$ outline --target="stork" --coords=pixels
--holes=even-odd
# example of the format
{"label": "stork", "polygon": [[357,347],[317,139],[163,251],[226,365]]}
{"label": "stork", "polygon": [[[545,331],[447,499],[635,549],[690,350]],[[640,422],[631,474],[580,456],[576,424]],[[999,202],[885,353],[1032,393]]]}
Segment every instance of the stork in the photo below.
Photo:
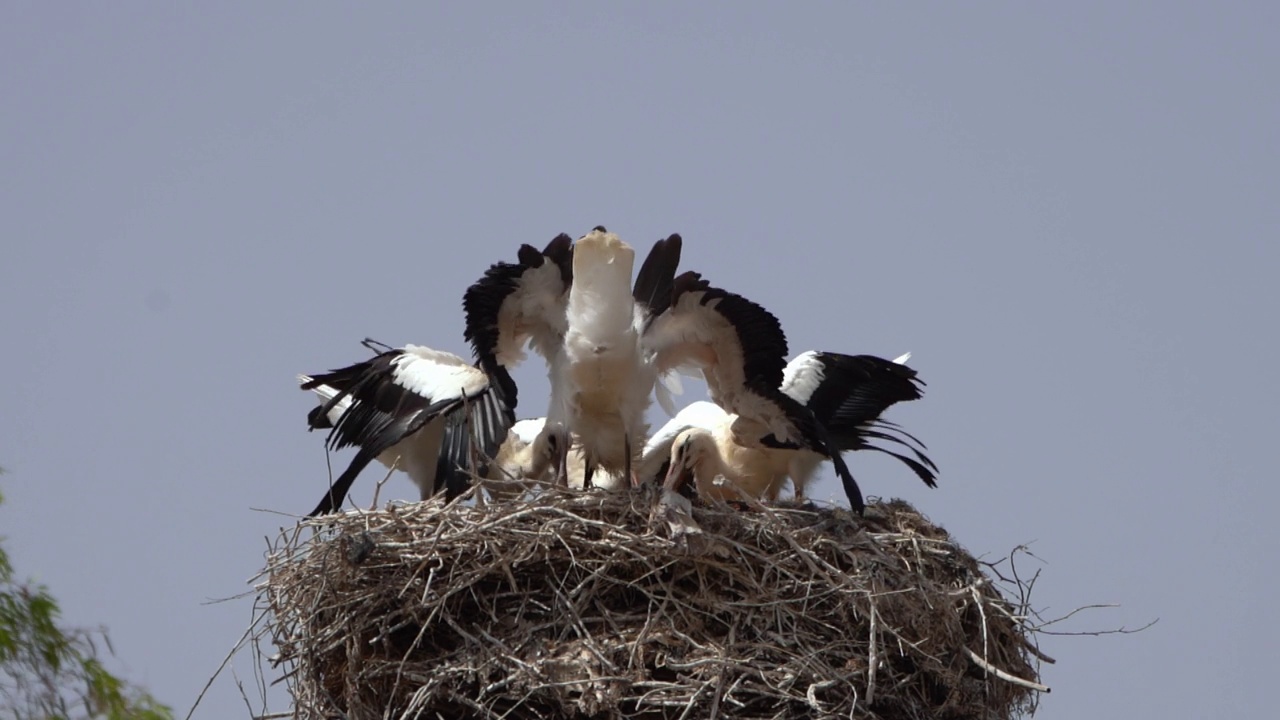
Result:
{"label": "stork", "polygon": [[557,435],[555,464],[558,480],[564,482],[571,437],[577,436],[585,458],[584,485],[590,486],[596,467],[630,478],[646,429],[643,418],[657,378],[682,369],[701,371],[714,402],[734,414],[733,431],[744,446],[811,449],[830,458],[850,494],[862,501],[848,469],[809,409],[780,390],[787,356],[787,341],[778,320],[760,305],[711,284],[695,271],[675,276],[683,240],[676,234],[654,245],[628,293],[635,253],[631,247],[600,226],[572,245],[571,272],[564,283],[547,283],[549,302],[532,303],[529,276],[542,268],[532,261],[533,248],[523,247],[521,267],[496,273],[502,277],[519,279],[485,283],[488,276],[468,291],[468,334],[480,359],[501,357],[505,349],[530,334],[526,327],[548,328],[539,350],[548,361],[552,392],[543,434]]}
{"label": "stork", "polygon": [[331,513],[340,506],[360,472],[374,459],[407,472],[420,489],[421,499],[427,499],[443,488],[451,499],[467,488],[466,472],[474,445],[485,458],[494,455],[514,421],[516,389],[508,374],[493,376],[456,355],[422,346],[410,345],[398,349],[385,346],[371,359],[315,376],[299,376],[302,389],[315,392],[323,403],[308,414],[311,429],[330,428],[327,444],[331,450],[355,445],[359,448],[354,458],[309,516]]}
{"label": "stork", "polygon": [[[591,487],[596,468],[629,480],[648,428],[644,420],[657,375],[641,348],[642,337],[652,321],[668,308],[682,244],[681,236],[673,235],[654,244],[632,288],[631,282],[635,250],[599,225],[574,245],[574,279],[567,301],[568,327],[563,346],[563,361],[552,379],[552,402],[546,422],[551,432],[577,434],[585,458],[584,487]],[[569,450],[567,441],[558,447],[562,456]]]}
{"label": "stork", "polygon": [[[732,429],[735,416],[712,402],[701,401],[688,404],[649,439],[642,454],[639,475],[642,482],[661,482],[670,489],[692,489],[703,499],[736,500],[743,496],[759,499],[781,477],[785,479],[788,469],[789,456],[796,451],[777,451],[758,446],[746,446],[736,441]],[[691,479],[695,483],[691,488],[686,482]]]}
{"label": "stork", "polygon": [[[551,461],[556,452],[555,444],[560,440],[558,435],[544,432],[547,418],[535,418],[516,421],[489,467],[487,481],[518,481],[521,487],[530,488],[536,484],[550,479]],[[585,460],[580,446],[571,449],[568,455],[566,467],[567,483],[570,488],[584,488]],[[596,486],[613,491],[624,489],[627,485],[623,477],[601,472],[596,475]],[[496,500],[512,497],[510,482],[490,482],[485,486]]]}
{"label": "stork", "polygon": [[[891,404],[921,398],[920,384],[915,371],[903,365],[909,354],[890,362],[873,356],[809,351],[798,356],[785,368],[780,390],[785,396],[803,404],[837,452],[866,449],[890,454],[909,466],[928,486],[936,487],[936,465],[906,440],[924,446],[913,436],[879,417]],[[794,484],[796,497],[801,497],[818,466],[832,455],[811,447],[768,447],[758,443],[744,443],[737,430],[738,418],[714,403],[692,403],[651,438],[642,457],[642,477],[655,481],[666,467],[665,486],[681,487],[692,478],[699,496],[732,500],[740,494],[775,501],[789,476]],[[853,509],[860,513],[865,506],[859,487],[851,477],[841,478]],[[877,439],[908,447],[914,458],[870,443]]]}
{"label": "stork", "polygon": [[517,263],[498,262],[493,264],[482,277],[465,291],[463,301],[465,320],[464,337],[471,345],[481,367],[492,374],[513,367],[525,358],[524,348],[527,344],[551,364],[560,350],[567,327],[565,309],[568,292],[573,280],[573,241],[567,234],[559,234],[541,251],[528,244],[520,245]]}
{"label": "stork", "polygon": [[[597,468],[619,477],[628,478],[648,427],[643,420],[652,393],[655,375],[640,347],[641,336],[654,317],[666,309],[682,244],[677,234],[655,244],[631,288],[635,250],[600,225],[569,247],[569,237],[561,235],[538,257],[530,246],[521,247],[520,264],[497,264],[466,293],[467,335],[482,362],[510,366],[524,358],[520,350],[526,341],[547,360],[551,394],[539,449],[554,448],[551,461],[557,483],[568,484],[568,455],[574,439],[584,456],[583,486],[590,487]],[[558,274],[547,268],[541,257],[550,258]]]}
{"label": "stork", "polygon": [[700,371],[706,381],[711,400],[733,416],[729,426],[737,443],[750,448],[807,449],[831,459],[853,504],[861,504],[861,496],[847,466],[810,409],[781,390],[786,363],[787,341],[778,319],[761,306],[745,298],[712,285],[696,272],[687,272],[674,279],[670,308],[653,319],[641,342],[652,366],[660,373],[679,369]]}

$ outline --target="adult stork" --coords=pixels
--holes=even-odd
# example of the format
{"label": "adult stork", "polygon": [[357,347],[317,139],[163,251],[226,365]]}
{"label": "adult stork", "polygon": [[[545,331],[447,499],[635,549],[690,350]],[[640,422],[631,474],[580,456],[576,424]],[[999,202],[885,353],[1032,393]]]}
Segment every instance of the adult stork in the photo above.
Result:
{"label": "adult stork", "polygon": [[548,362],[551,393],[542,441],[534,452],[550,451],[555,481],[568,484],[568,457],[572,442],[580,447],[584,458],[583,485],[590,488],[597,469],[628,479],[648,428],[643,419],[651,397],[655,375],[641,347],[641,338],[652,319],[668,307],[682,240],[676,234],[654,245],[632,287],[635,250],[600,225],[573,244],[562,234],[538,257],[530,246],[521,247],[519,264],[497,263],[466,294],[467,336],[481,362],[510,366],[521,359],[526,340]]}
{"label": "adult stork", "polygon": [[358,452],[309,516],[331,513],[341,505],[356,477],[374,459],[408,473],[425,501],[443,488],[451,499],[467,489],[467,472],[484,472],[484,460],[473,464],[474,451],[486,459],[496,453],[514,421],[516,387],[507,374],[492,375],[451,353],[415,345],[394,348],[365,342],[378,353],[372,358],[326,373],[299,377],[302,389],[315,392],[323,403],[308,414],[311,428],[329,428],[328,448],[358,447]]}
{"label": "adult stork", "polygon": [[[922,397],[916,372],[904,365],[909,353],[892,362],[872,356],[809,351],[798,356],[786,366],[780,392],[805,406],[836,453],[867,449],[890,454],[909,466],[929,487],[936,487],[936,465],[907,440],[922,446],[917,439],[879,416],[893,404]],[[730,500],[743,496],[776,500],[789,476],[794,484],[796,497],[801,497],[818,466],[833,455],[811,447],[768,447],[760,443],[743,442],[736,428],[738,419],[719,405],[704,402],[688,405],[649,440],[642,458],[643,478],[656,479],[666,468],[664,486],[684,488],[690,479],[700,496]],[[841,477],[852,508],[859,513],[866,506],[855,480]],[[869,443],[876,439],[901,445],[909,449],[913,457]]]}

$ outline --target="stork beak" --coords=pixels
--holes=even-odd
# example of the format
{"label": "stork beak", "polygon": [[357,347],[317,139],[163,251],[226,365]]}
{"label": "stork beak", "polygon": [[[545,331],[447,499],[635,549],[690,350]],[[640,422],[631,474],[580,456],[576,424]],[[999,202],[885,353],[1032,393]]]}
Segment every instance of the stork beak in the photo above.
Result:
{"label": "stork beak", "polygon": [[693,481],[693,472],[683,461],[678,464],[671,465],[664,479],[663,488],[678,492],[686,483]]}

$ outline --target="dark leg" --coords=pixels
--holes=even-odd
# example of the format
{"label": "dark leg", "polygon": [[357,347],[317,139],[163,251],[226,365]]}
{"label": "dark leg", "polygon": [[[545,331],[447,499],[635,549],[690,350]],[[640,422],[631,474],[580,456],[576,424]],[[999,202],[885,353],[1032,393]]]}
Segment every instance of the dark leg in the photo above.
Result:
{"label": "dark leg", "polygon": [[562,435],[557,434],[556,438],[555,457],[555,471],[554,484],[563,487],[569,487],[567,466],[570,440],[567,433]]}
{"label": "dark leg", "polygon": [[633,474],[631,445],[629,435],[624,435],[624,449],[626,454],[624,464],[624,480],[631,488],[635,488],[638,484]]}

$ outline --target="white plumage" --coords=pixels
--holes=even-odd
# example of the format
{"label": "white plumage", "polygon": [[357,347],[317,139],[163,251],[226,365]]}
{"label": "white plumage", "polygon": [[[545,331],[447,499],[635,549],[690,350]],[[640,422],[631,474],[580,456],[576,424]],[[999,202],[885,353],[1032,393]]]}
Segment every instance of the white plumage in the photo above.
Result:
{"label": "white plumage", "polygon": [[437,402],[461,399],[462,397],[476,395],[489,388],[489,380],[486,374],[459,356],[427,347],[409,344],[392,361],[391,382],[415,395]]}
{"label": "white plumage", "polygon": [[[708,499],[734,500],[742,497],[759,498],[767,496],[771,488],[784,482],[788,471],[788,458],[796,451],[776,450],[746,445],[736,439],[732,428],[735,417],[716,404],[708,402],[695,402],[684,408],[649,440],[641,459],[642,481],[662,481],[663,485],[679,486],[678,479],[693,479],[698,496]],[[657,477],[664,464],[670,469],[661,479]]]}
{"label": "white plumage", "polygon": [[[361,450],[312,515],[336,509],[362,467],[374,460],[409,472],[425,499],[445,485],[453,497],[465,488],[464,469],[537,482],[550,473],[556,482],[591,487],[598,475],[609,487],[624,487],[639,477],[650,479],[669,461],[673,480],[691,472],[700,493],[719,497],[776,497],[789,476],[799,497],[819,464],[830,458],[856,510],[862,507],[861,494],[839,452],[867,447],[866,438],[884,439],[910,447],[916,458],[895,454],[932,485],[934,465],[911,445],[885,430],[896,427],[877,418],[892,403],[919,397],[914,371],[884,372],[882,359],[810,351],[787,363],[787,342],[779,321],[764,308],[739,295],[714,287],[693,271],[676,276],[683,240],[676,234],[653,245],[632,285],[635,249],[601,226],[576,241],[561,233],[542,250],[520,245],[517,263],[496,262],[464,293],[465,335],[477,358],[474,366],[456,355],[420,346],[387,349],[368,361],[300,381],[323,400],[311,417],[312,427],[331,427],[330,447],[358,446]],[[545,358],[551,389],[546,418],[513,424],[517,390],[508,370],[524,359],[526,345]],[[680,412],[646,444],[645,414],[655,394],[668,414],[675,413],[671,395],[680,393],[679,372],[701,374],[713,403],[694,403]],[[474,466],[476,455],[496,459],[488,468]]]}
{"label": "white plumage", "polygon": [[467,336],[482,364],[492,374],[503,372],[522,357],[522,346],[527,340],[547,361],[551,390],[541,447],[554,446],[552,462],[558,482],[568,483],[566,464],[571,444],[581,449],[585,461],[584,482],[590,486],[597,468],[615,476],[627,477],[648,429],[643,417],[652,397],[655,371],[640,348],[640,339],[652,314],[667,307],[681,243],[677,235],[655,244],[632,290],[635,250],[600,226],[573,243],[562,234],[540,253],[528,245],[520,248],[519,263],[497,263],[466,292]]}
{"label": "white plumage", "polygon": [[[671,412],[670,392],[680,390],[676,372],[699,372],[706,381],[712,401],[724,409],[728,417],[716,446],[723,456],[733,445],[755,449],[775,468],[779,457],[797,457],[769,451],[811,451],[815,457],[831,459],[853,505],[861,509],[861,494],[829,435],[806,402],[783,391],[787,344],[780,323],[767,310],[745,298],[710,285],[696,272],[676,276],[682,241],[677,234],[655,244],[631,287],[636,251],[613,234],[599,226],[573,244],[562,234],[541,252],[522,245],[519,264],[496,263],[466,294],[467,335],[488,374],[500,377],[517,358],[526,339],[547,359],[551,389],[547,418],[533,455],[550,452],[557,480],[566,484],[571,441],[584,455],[584,484],[590,487],[596,468],[630,479],[648,429],[644,419],[659,377],[665,382],[656,388],[661,405]],[[807,397],[823,384],[822,367],[797,366],[791,380],[806,387],[795,394]],[[806,475],[804,465],[818,466],[808,455],[800,455],[795,475]],[[776,493],[778,481],[759,491]]]}
{"label": "white plumage", "polygon": [[598,228],[576,242],[573,257],[573,281],[567,301],[567,329],[563,346],[563,362],[552,368],[553,376],[552,400],[547,423],[551,431],[575,436],[586,461],[585,480],[590,485],[597,467],[611,474],[629,477],[648,425],[643,421],[653,390],[654,377],[641,354],[639,343],[645,318],[633,297],[631,285],[635,251],[615,235]]}

